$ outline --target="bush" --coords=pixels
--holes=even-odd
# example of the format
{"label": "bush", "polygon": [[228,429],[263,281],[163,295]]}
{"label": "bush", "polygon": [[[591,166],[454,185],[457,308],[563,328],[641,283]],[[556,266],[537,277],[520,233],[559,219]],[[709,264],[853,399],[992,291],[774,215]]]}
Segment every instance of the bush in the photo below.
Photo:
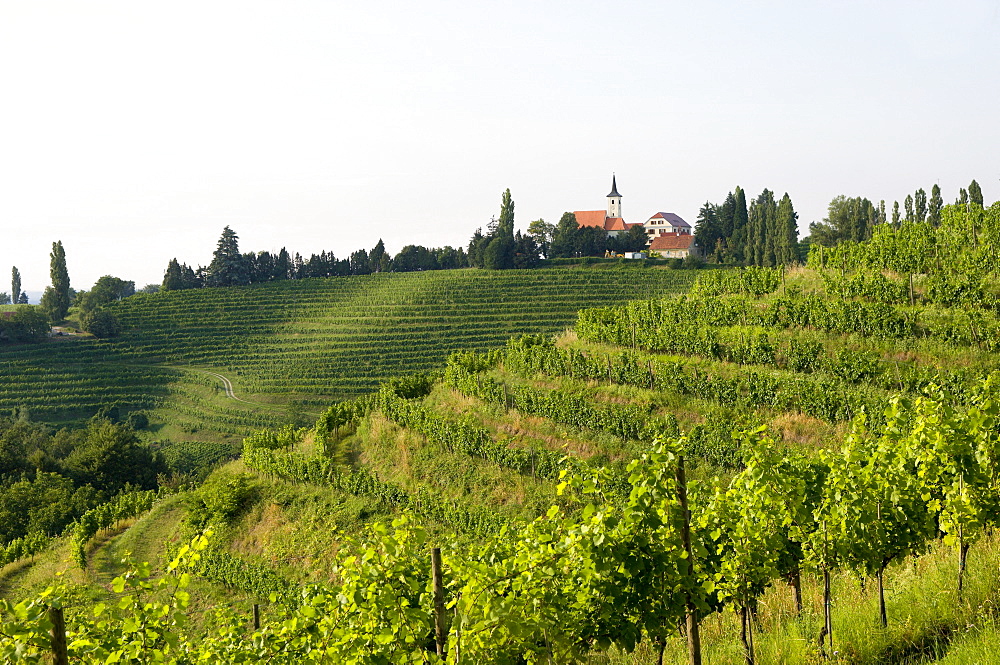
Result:
{"label": "bush", "polygon": [[83,329],[98,338],[109,338],[117,336],[120,332],[120,325],[116,317],[110,312],[101,308],[97,308],[84,317],[82,323]]}

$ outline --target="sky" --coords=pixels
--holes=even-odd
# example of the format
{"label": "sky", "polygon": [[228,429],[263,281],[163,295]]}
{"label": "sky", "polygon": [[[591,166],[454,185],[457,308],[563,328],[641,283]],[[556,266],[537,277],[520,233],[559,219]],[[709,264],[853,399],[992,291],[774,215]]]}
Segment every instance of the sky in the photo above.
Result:
{"label": "sky", "polygon": [[803,236],[838,194],[891,202],[938,183],[948,203],[975,177],[988,204],[1000,197],[1000,85],[1000,0],[940,2],[744,2],[438,1],[123,1],[0,0],[0,291],[9,291],[10,267],[18,266],[26,290],[38,292],[48,284],[51,243],[62,240],[73,288],[86,289],[105,273],[144,284],[160,282],[169,259],[206,266],[225,225],[237,231],[243,252],[287,249],[307,255],[327,250],[341,257],[382,240],[393,254],[407,244],[466,246],[473,232],[499,213],[501,193],[510,187],[518,229],[539,218],[555,223],[564,211],[605,208],[612,174],[616,174],[625,220],[639,223],[658,211],[674,212],[693,223],[703,202],[719,202],[738,184],[753,197],[765,188],[792,196]]}

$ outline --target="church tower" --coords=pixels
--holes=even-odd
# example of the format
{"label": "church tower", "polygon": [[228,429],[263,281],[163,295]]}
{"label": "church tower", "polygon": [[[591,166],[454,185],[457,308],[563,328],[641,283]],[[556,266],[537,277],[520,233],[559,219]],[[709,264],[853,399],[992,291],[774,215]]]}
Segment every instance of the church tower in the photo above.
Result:
{"label": "church tower", "polygon": [[621,195],[617,192],[616,180],[613,173],[612,188],[611,193],[607,196],[608,200],[608,209],[607,216],[614,218],[622,218],[621,209]]}

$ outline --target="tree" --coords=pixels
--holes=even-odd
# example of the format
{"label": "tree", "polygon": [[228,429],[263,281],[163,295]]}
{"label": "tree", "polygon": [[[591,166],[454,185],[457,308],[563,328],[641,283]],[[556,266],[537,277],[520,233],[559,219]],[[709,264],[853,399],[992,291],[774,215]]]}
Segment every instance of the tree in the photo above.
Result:
{"label": "tree", "polygon": [[970,184],[968,190],[968,196],[971,203],[977,204],[981,207],[984,207],[984,200],[981,188],[975,179],[973,179]]}
{"label": "tree", "polygon": [[43,294],[43,307],[53,322],[65,319],[71,302],[70,291],[70,282],[66,264],[65,252],[61,240],[53,243],[50,258],[50,267],[51,287],[46,289],[47,299]]}
{"label": "tree", "polygon": [[892,220],[892,224],[894,228],[898,228],[901,220],[900,209],[898,201],[894,201],[893,205]]}
{"label": "tree", "polygon": [[24,292],[22,292],[16,304],[26,305],[29,304],[29,300],[27,294]]}
{"label": "tree", "polygon": [[514,264],[515,242],[513,237],[509,238],[504,234],[498,233],[497,236],[491,239],[486,247],[483,257],[483,268],[496,270],[513,268]]}
{"label": "tree", "polygon": [[80,293],[76,299],[83,316],[100,307],[123,299],[135,294],[135,286],[133,281],[128,281],[108,275],[104,275],[98,280],[90,291]]}
{"label": "tree", "polygon": [[390,262],[390,258],[384,247],[383,240],[380,238],[375,246],[369,254],[369,261],[373,272],[383,272],[387,270]]}
{"label": "tree", "polygon": [[696,222],[694,234],[696,244],[704,249],[708,254],[715,254],[719,248],[720,242],[724,236],[718,215],[718,206],[707,201],[700,209]]}
{"label": "tree", "polygon": [[648,237],[642,224],[634,224],[628,230],[613,237],[609,236],[607,240],[608,249],[614,253],[637,252],[645,250],[648,242]]}
{"label": "tree", "polygon": [[482,256],[482,266],[489,269],[508,269],[514,267],[515,244],[514,233],[514,203],[509,188],[502,195],[500,217],[496,221]]}
{"label": "tree", "polygon": [[50,330],[48,318],[39,307],[21,307],[8,319],[0,319],[0,341],[8,341],[17,343],[30,342],[37,342],[45,339]]}
{"label": "tree", "polygon": [[12,268],[12,281],[11,300],[14,304],[18,304],[20,302],[21,294],[21,276],[16,266]]}
{"label": "tree", "polygon": [[439,269],[435,255],[425,247],[416,245],[407,245],[392,259],[391,266],[392,271],[397,272],[404,272],[434,270]]}
{"label": "tree", "polygon": [[6,292],[0,291],[0,305],[6,305],[11,304],[11,298]]}
{"label": "tree", "polygon": [[553,233],[553,237],[550,248],[550,257],[573,257],[576,249],[575,237],[579,226],[576,220],[575,214],[570,212],[565,212],[561,217]]}
{"label": "tree", "polygon": [[84,431],[76,435],[76,445],[63,463],[68,474],[80,485],[89,484],[96,488],[116,493],[128,482],[138,485],[142,489],[154,489],[157,485],[157,475],[167,471],[162,459],[141,443],[132,430],[126,426],[114,423],[105,418],[93,418]]}
{"label": "tree", "polygon": [[915,221],[914,206],[914,200],[912,195],[907,195],[904,201],[905,215],[905,222],[911,222]]}
{"label": "tree", "polygon": [[547,258],[549,257],[549,252],[555,229],[555,225],[547,223],[541,218],[529,223],[527,230],[528,233],[533,239],[542,254]]}
{"label": "tree", "polygon": [[180,264],[175,257],[168,264],[161,287],[164,291],[171,290],[178,290],[194,288],[200,288],[202,285],[202,281],[191,267],[186,264]]}
{"label": "tree", "polygon": [[238,286],[248,284],[250,280],[246,263],[244,256],[240,253],[237,234],[227,225],[221,235],[208,270],[208,286]]}
{"label": "tree", "polygon": [[349,258],[350,272],[353,275],[365,275],[372,273],[372,267],[370,259],[366,250],[360,249],[352,253]]}
{"label": "tree", "polygon": [[274,263],[274,279],[279,280],[286,280],[292,278],[292,261],[286,248],[282,247]]}
{"label": "tree", "polygon": [[117,318],[109,311],[101,307],[97,307],[83,316],[82,321],[82,328],[98,339],[116,337],[120,332],[120,325]]}
{"label": "tree", "polygon": [[777,220],[777,233],[775,255],[777,264],[787,265],[798,261],[798,215],[795,211],[790,197],[786,191],[778,205],[776,214]]}
{"label": "tree", "polygon": [[931,196],[929,203],[928,216],[928,220],[932,226],[937,227],[940,225],[941,217],[941,211],[943,204],[940,187],[936,184],[933,184]]}
{"label": "tree", "polygon": [[531,268],[535,267],[538,263],[539,259],[539,249],[533,236],[527,233],[522,235],[519,230],[515,235],[514,243],[515,241],[513,267],[518,269]]}
{"label": "tree", "polygon": [[927,213],[927,196],[925,191],[921,188],[916,191],[914,198],[914,216],[916,221],[921,223],[925,221]]}

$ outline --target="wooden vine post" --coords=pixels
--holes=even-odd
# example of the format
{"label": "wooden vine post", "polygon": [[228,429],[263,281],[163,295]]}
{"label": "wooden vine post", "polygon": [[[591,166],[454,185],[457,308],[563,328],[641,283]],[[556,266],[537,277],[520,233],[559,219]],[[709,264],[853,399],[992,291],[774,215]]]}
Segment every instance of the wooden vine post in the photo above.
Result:
{"label": "wooden vine post", "polygon": [[444,586],[443,580],[441,552],[440,547],[434,547],[431,553],[432,575],[436,653],[443,660],[446,655],[446,640]]}
{"label": "wooden vine post", "polygon": [[[690,512],[688,508],[686,489],[686,482],[683,456],[679,456],[676,474],[678,497],[682,515],[681,530],[682,545],[687,555],[688,573],[692,578],[694,573],[693,555],[690,536]],[[686,630],[689,658],[689,665],[701,665],[700,635],[696,607],[689,592],[686,599]]]}
{"label": "wooden vine post", "polygon": [[66,632],[64,614],[62,608],[50,607],[48,610],[48,615],[52,624],[51,635],[51,643],[52,661],[53,665],[69,665],[67,646]]}
{"label": "wooden vine post", "polygon": [[252,607],[253,625],[255,631],[260,631],[260,617],[259,604],[254,603]]}

